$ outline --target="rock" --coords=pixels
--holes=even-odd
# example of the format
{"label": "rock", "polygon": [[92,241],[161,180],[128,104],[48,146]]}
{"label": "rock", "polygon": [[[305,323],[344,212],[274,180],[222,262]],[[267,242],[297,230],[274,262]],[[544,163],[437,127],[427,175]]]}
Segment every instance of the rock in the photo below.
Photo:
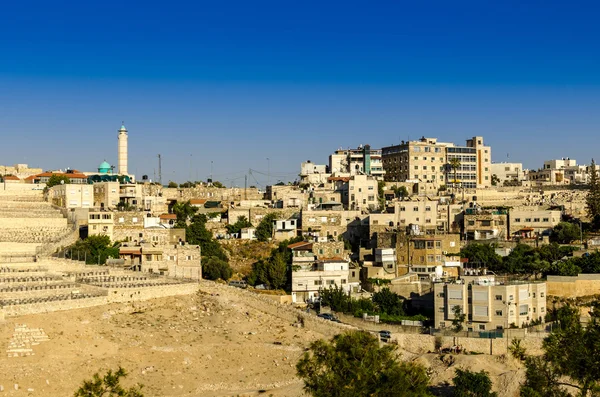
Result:
{"label": "rock", "polygon": [[14,388],[15,390],[19,390],[19,385],[15,383],[14,386]]}
{"label": "rock", "polygon": [[34,392],[34,389],[32,388],[28,388],[27,391],[31,393],[32,392]]}

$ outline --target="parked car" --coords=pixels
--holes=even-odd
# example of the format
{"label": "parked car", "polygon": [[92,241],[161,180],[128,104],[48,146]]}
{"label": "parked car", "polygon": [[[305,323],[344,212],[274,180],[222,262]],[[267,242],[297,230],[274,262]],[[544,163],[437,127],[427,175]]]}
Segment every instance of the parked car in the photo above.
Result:
{"label": "parked car", "polygon": [[242,280],[233,280],[229,282],[229,285],[232,286],[240,288],[247,288],[247,282]]}
{"label": "parked car", "polygon": [[379,332],[379,337],[381,341],[385,342],[389,342],[391,339],[391,332],[386,330],[382,330],[380,331]]}
{"label": "parked car", "polygon": [[318,314],[317,316],[322,318],[328,320],[340,323],[342,322],[333,315],[334,314],[328,313],[320,313],[322,314]]}

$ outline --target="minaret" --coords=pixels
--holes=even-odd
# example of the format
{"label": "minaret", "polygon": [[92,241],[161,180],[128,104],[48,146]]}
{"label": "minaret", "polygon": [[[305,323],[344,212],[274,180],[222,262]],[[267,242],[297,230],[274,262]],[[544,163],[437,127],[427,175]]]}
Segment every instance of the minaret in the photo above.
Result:
{"label": "minaret", "polygon": [[118,131],[119,132],[118,137],[118,175],[128,175],[128,137],[127,130],[123,123],[121,127]]}

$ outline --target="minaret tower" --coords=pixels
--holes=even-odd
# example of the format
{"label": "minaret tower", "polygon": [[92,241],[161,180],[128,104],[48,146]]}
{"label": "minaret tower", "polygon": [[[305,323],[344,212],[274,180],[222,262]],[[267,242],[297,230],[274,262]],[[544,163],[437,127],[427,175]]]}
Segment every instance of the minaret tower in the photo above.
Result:
{"label": "minaret tower", "polygon": [[125,127],[123,122],[121,127],[118,131],[118,175],[128,175],[128,137],[127,130]]}

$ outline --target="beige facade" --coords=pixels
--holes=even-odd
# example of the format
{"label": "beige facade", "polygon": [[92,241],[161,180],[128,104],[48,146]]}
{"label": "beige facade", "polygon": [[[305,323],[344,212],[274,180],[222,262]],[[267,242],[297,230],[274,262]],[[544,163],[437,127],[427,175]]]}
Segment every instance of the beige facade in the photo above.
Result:
{"label": "beige facade", "polygon": [[526,180],[526,175],[524,172],[522,163],[514,163],[504,162],[502,163],[494,163],[490,165],[491,175],[495,176],[498,180],[498,186],[503,186],[505,182],[518,182]]}
{"label": "beige facade", "polygon": [[332,175],[341,176],[365,175],[372,176],[379,180],[383,180],[385,173],[382,160],[382,151],[379,149],[371,149],[370,145],[362,145],[355,149],[339,149],[329,157],[329,171]]}
{"label": "beige facade", "polygon": [[[471,189],[491,186],[491,147],[484,145],[483,137],[475,137],[467,140],[464,147],[457,146],[452,143],[438,142],[436,138],[429,138],[423,137],[416,141],[401,142],[401,144],[382,148],[383,165],[386,172],[386,181],[407,181],[425,183],[430,183],[437,187],[444,185],[454,185],[459,184],[463,187]],[[460,167],[456,171],[456,182],[454,171],[448,166],[453,159],[459,159]]]}
{"label": "beige facade", "polygon": [[538,207],[518,207],[510,210],[509,214],[510,232],[510,236],[515,237],[534,237],[538,238],[545,235],[549,235],[554,226],[560,224],[562,212],[559,210],[553,210],[548,208]]}
{"label": "beige facade", "polygon": [[359,235],[363,226],[362,220],[367,218],[366,214],[364,217],[359,211],[331,210],[307,210],[301,212],[301,231],[303,236],[311,236],[319,240],[324,239],[328,239],[338,240],[340,236],[344,236],[346,239],[351,240],[353,236]]}
{"label": "beige facade", "polygon": [[569,298],[591,296],[600,294],[600,274],[580,274],[576,276],[547,276],[547,283],[548,295]]}
{"label": "beige facade", "polygon": [[397,274],[399,276],[409,273],[408,272],[421,274],[429,278],[436,278],[458,276],[458,270],[461,266],[459,253],[460,249],[460,235],[456,234],[438,234],[418,236],[413,236],[406,234],[398,234],[396,241],[396,249],[398,269]]}
{"label": "beige facade", "polygon": [[354,175],[348,182],[348,196],[346,196],[347,200],[344,204],[351,210],[374,210],[379,207],[378,194],[378,181],[373,177],[365,175]]}
{"label": "beige facade", "polygon": [[65,208],[93,208],[94,203],[93,202],[94,196],[93,189],[93,185],[81,184],[62,184],[51,187],[48,192],[48,200],[54,205]]}
{"label": "beige facade", "polygon": [[442,328],[451,327],[454,318],[453,308],[458,306],[466,316],[466,323],[462,326],[468,331],[486,331],[502,329],[513,327],[521,327],[537,320],[544,319],[546,312],[546,283],[502,283],[495,280],[493,275],[484,276],[464,277],[462,284],[434,283],[435,328]]}
{"label": "beige facade", "polygon": [[467,241],[478,240],[498,240],[503,241],[507,240],[508,234],[508,218],[506,210],[488,210],[470,208],[465,211],[464,220],[464,231]]}

